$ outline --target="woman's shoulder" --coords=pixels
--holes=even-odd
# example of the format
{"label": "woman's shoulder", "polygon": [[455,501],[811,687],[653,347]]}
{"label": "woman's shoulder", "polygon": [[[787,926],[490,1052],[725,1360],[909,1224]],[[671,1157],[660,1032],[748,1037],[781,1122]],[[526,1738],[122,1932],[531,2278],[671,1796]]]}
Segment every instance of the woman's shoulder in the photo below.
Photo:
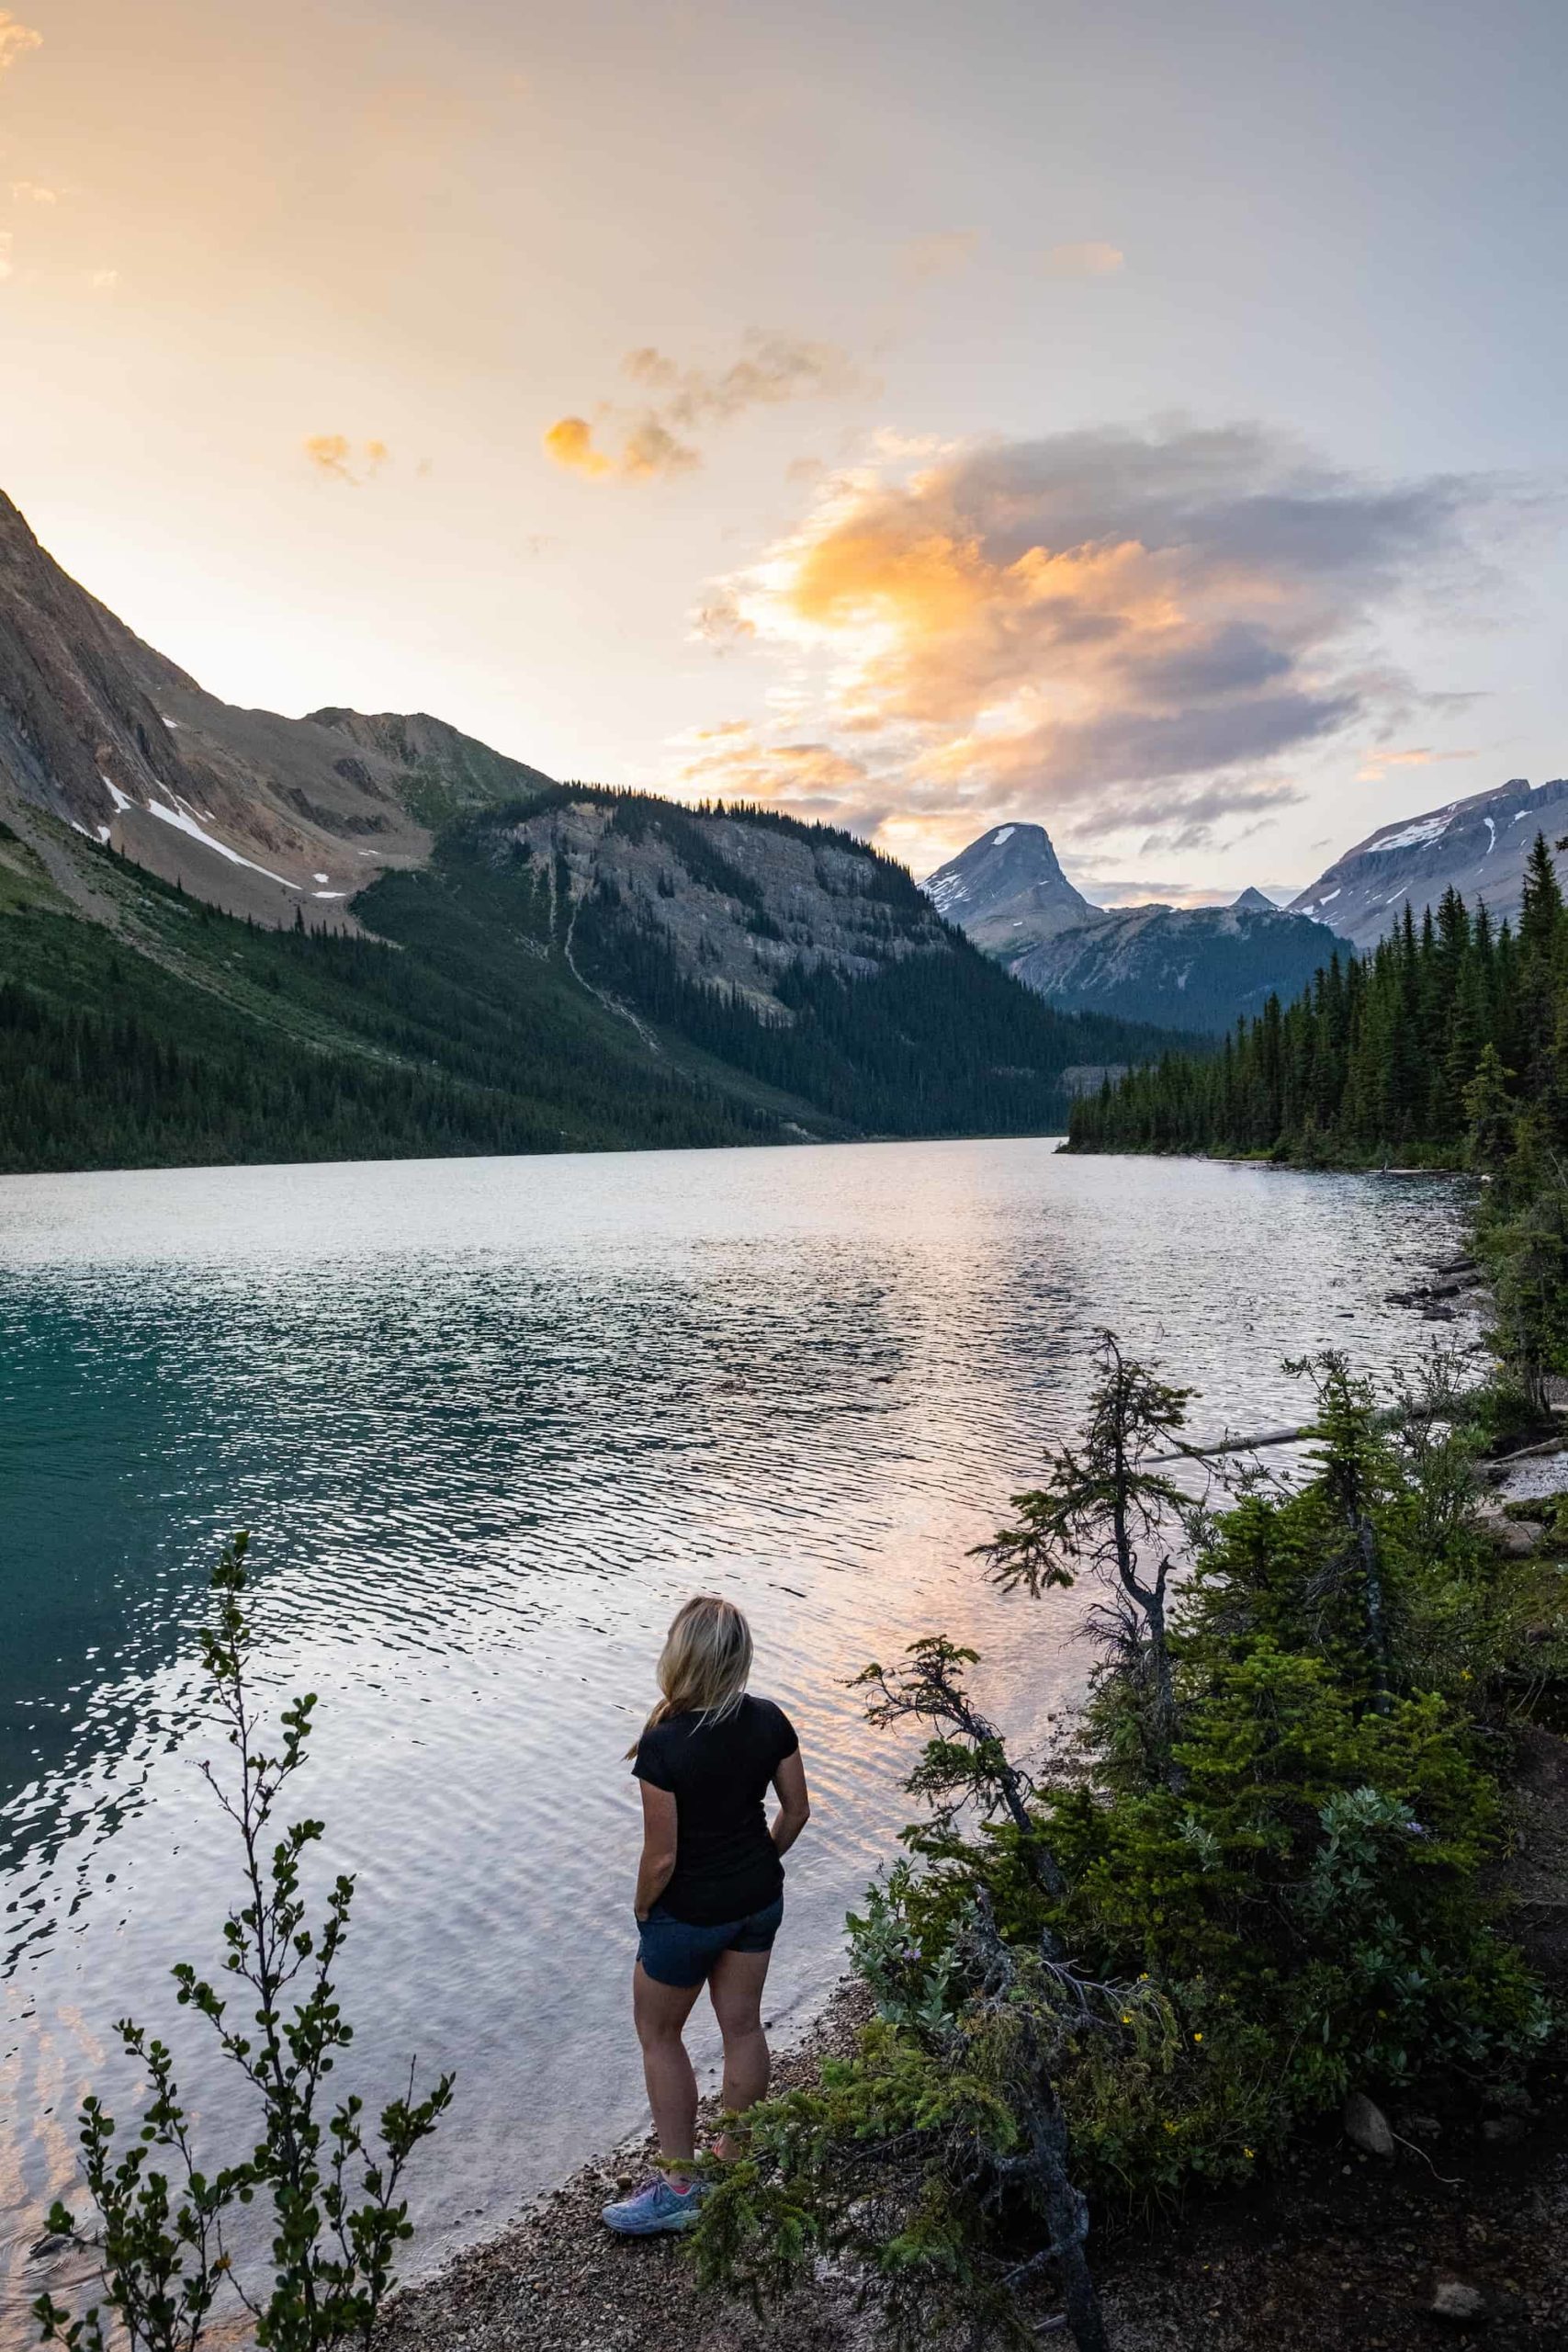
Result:
{"label": "woman's shoulder", "polygon": [[749,1692],[744,1702],[754,1726],[783,1743],[780,1753],[786,1753],[797,1744],[794,1726],[782,1706],[773,1700]]}

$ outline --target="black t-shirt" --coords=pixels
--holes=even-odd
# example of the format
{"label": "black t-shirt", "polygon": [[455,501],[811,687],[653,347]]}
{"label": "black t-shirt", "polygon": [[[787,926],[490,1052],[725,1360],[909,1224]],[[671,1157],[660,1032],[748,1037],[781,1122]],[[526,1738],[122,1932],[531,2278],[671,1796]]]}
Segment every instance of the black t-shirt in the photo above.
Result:
{"label": "black t-shirt", "polygon": [[774,1702],[746,1695],[735,1713],[721,1721],[706,1721],[696,1712],[672,1716],[643,1732],[633,1766],[634,1776],[675,1794],[679,1837],[675,1871],[658,1901],[686,1924],[707,1926],[741,1919],[770,1905],[783,1891],[784,1872],[765,1821],[763,1799],[780,1763],[797,1750],[797,1737],[787,1717]]}

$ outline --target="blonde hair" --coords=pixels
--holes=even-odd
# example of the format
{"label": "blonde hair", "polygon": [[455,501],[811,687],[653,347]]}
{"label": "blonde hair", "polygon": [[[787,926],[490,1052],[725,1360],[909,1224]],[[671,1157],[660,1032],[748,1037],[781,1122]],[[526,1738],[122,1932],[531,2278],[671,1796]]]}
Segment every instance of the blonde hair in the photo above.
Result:
{"label": "blonde hair", "polygon": [[724,1722],[738,1711],[745,1693],[753,1657],[752,1635],[743,1612],[731,1602],[716,1595],[699,1593],[683,1603],[671,1623],[656,1669],[661,1695],[644,1728],[648,1730],[673,1716],[695,1712],[707,1723]]}

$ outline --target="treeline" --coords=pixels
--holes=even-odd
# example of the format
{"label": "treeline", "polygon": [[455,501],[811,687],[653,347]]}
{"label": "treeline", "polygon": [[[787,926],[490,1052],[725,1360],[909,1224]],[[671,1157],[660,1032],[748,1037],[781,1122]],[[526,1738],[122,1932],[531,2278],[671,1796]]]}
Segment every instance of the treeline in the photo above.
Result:
{"label": "treeline", "polygon": [[1240,1024],[1212,1059],[1170,1053],[1075,1104],[1069,1130],[1072,1149],[1199,1151],[1277,1157],[1303,1162],[1455,1164],[1499,1159],[1504,1127],[1517,1114],[1539,1104],[1560,1129],[1568,1098],[1568,919],[1545,837],[1538,837],[1528,865],[1518,923],[1495,926],[1483,904],[1472,910],[1452,888],[1416,923],[1410,910],[1369,957],[1333,956],[1302,996],[1285,1009],[1271,996],[1261,1015]]}

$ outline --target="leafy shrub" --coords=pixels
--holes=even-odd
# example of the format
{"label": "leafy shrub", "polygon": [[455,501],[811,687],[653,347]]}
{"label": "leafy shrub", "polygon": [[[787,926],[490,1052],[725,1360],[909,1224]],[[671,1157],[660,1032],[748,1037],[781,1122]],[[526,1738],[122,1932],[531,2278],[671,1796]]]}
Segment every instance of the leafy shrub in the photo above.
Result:
{"label": "leafy shrub", "polygon": [[[80,2114],[83,2172],[96,2223],[81,2226],[62,2202],[50,2214],[51,2233],[98,2252],[105,2301],[75,2318],[46,2293],[33,2306],[43,2337],[77,2352],[101,2352],[122,2333],[135,2352],[194,2352],[224,2284],[234,2287],[263,2352],[313,2352],[353,2335],[368,2346],[400,2245],[412,2235],[400,2181],[412,2152],[434,2132],[452,2096],[449,2075],[416,2100],[413,2086],[384,2108],[373,2139],[358,2096],[350,2094],[324,2115],[325,2080],[355,2035],[337,2001],[333,1973],[348,1933],[354,1879],[335,1878],[320,1927],[310,1926],[301,1871],[325,1825],[310,1817],[275,1828],[280,1798],[304,1763],[315,1698],[303,1695],[285,1709],[276,1753],[263,1747],[247,1682],[251,1632],[244,1608],[246,1534],[234,1536],[211,1578],[217,1615],[203,1637],[203,1658],[236,1760],[237,1777],[226,1788],[209,1765],[203,1770],[243,1846],[243,1898],[224,1923],[226,1993],[183,1962],[174,1969],[178,2001],[209,2020],[245,2090],[260,2137],[231,2161],[209,2171],[199,2161],[168,2047],[129,2018],[116,2028],[123,2050],[145,2067],[151,2089],[134,2136],[116,2154],[117,2124],[93,2096]],[[224,2223],[259,2194],[272,2204],[274,2278],[253,2291],[233,2274]]]}

